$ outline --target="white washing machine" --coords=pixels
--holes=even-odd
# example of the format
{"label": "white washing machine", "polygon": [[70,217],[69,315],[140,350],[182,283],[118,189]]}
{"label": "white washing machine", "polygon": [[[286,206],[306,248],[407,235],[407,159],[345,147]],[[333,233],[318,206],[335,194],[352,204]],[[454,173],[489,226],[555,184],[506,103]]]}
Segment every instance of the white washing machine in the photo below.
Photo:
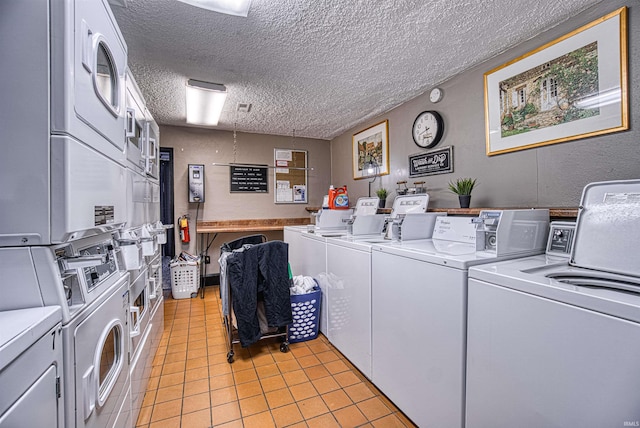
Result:
{"label": "white washing machine", "polygon": [[[477,219],[457,217],[437,217],[433,235],[434,239],[392,243],[384,245],[374,244],[372,248],[372,382],[419,427],[464,427],[464,403],[466,328],[467,276],[469,267],[502,259],[520,257],[543,252],[548,226],[548,210],[506,210],[502,211],[483,211]],[[521,234],[504,233],[523,223],[527,224],[526,240]],[[492,248],[483,248],[487,240],[494,244]],[[490,233],[497,241],[486,238]]]}
{"label": "white washing machine", "polygon": [[2,390],[0,397],[0,428],[26,427],[64,427],[64,407],[60,381],[63,375],[61,323],[62,317],[59,305],[34,308],[20,309],[0,312],[0,383]]}
{"label": "white washing machine", "polygon": [[595,427],[640,426],[640,401],[638,393],[640,378],[640,254],[637,247],[640,240],[640,180],[589,184],[584,188],[574,236],[569,239],[570,229],[552,231],[547,253],[570,252],[570,257],[563,260],[539,256],[475,267],[469,270],[466,427]]}

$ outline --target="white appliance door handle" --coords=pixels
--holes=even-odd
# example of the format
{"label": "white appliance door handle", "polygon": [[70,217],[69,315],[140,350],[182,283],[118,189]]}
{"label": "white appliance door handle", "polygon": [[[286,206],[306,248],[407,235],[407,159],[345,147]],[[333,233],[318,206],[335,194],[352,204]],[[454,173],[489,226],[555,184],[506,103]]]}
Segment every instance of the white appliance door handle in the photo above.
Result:
{"label": "white appliance door handle", "polygon": [[93,37],[93,33],[89,27],[85,20],[82,20],[81,26],[82,38],[82,64],[86,70],[90,73],[92,73],[92,65]]}
{"label": "white appliance door handle", "polygon": [[126,112],[127,110],[126,117],[126,137],[129,138],[135,136],[135,114],[136,112],[134,108],[128,107],[127,106]]}
{"label": "white appliance door handle", "polygon": [[[135,306],[131,306],[130,311],[132,316],[132,320],[130,332],[130,337],[136,337],[140,335],[140,325],[139,320],[140,316],[140,312],[139,308]],[[133,320],[133,316],[135,313],[135,323]]]}
{"label": "white appliance door handle", "polygon": [[152,160],[156,159],[156,140],[153,138],[149,138],[149,149],[148,158]]}
{"label": "white appliance door handle", "polygon": [[83,376],[82,381],[83,394],[84,410],[84,418],[85,420],[89,418],[95,408],[96,383],[94,377],[94,367],[92,364]]}
{"label": "white appliance door handle", "polygon": [[156,279],[154,278],[150,278],[148,279],[149,289],[150,287],[149,297],[150,299],[154,299],[157,298],[156,287]]}

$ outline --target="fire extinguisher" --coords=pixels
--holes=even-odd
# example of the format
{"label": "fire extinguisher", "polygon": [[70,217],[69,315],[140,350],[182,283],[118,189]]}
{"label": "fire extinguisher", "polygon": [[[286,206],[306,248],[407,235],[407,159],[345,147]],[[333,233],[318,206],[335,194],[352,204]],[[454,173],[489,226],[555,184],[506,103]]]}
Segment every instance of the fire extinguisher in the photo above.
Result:
{"label": "fire extinguisher", "polygon": [[180,234],[181,239],[182,243],[186,244],[190,242],[189,225],[188,218],[185,214],[185,216],[180,217],[178,221],[179,222]]}

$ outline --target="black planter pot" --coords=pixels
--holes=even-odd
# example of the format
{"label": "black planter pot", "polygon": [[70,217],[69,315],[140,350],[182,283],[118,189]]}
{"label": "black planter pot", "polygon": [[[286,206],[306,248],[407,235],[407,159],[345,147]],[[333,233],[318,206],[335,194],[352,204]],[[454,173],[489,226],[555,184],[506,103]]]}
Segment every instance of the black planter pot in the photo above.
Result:
{"label": "black planter pot", "polygon": [[379,208],[383,209],[384,207],[385,209],[386,199],[380,199],[379,202]]}
{"label": "black planter pot", "polygon": [[470,204],[471,195],[460,195],[458,196],[459,200],[460,208],[469,208]]}

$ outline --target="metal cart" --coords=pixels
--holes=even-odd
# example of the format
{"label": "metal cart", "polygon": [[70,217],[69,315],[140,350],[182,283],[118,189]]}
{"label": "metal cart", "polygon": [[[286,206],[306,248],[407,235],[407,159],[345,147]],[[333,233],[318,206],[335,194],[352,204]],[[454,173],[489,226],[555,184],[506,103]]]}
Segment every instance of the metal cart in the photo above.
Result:
{"label": "metal cart", "polygon": [[[250,246],[259,244],[266,243],[267,239],[265,235],[249,235],[221,245],[221,255],[219,260],[220,268],[220,296],[222,303],[222,310],[223,320],[227,337],[228,350],[227,355],[227,359],[228,363],[233,363],[235,354],[232,345],[240,343],[237,329],[234,325],[233,320],[232,294],[226,267],[226,259],[236,250],[240,250],[246,245]],[[288,326],[278,328],[275,332],[261,335],[260,340],[274,338],[282,338],[282,342],[280,345],[280,351],[284,353],[289,351],[288,332]]]}

